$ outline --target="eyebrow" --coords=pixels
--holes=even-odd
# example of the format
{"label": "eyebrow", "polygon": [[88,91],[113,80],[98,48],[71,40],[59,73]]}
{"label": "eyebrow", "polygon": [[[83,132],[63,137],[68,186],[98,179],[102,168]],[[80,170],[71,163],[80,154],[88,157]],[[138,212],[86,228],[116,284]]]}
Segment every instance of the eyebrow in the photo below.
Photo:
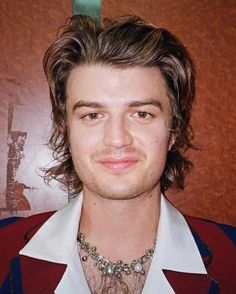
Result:
{"label": "eyebrow", "polygon": [[[140,107],[148,105],[152,105],[159,108],[162,112],[163,111],[163,107],[160,101],[150,98],[152,99],[142,100],[136,100],[126,104],[129,107]],[[90,108],[95,108],[100,109],[105,107],[106,106],[102,103],[91,101],[79,100],[81,101],[76,102],[73,107],[73,111],[74,113],[77,108],[87,107]]]}
{"label": "eyebrow", "polygon": [[152,105],[159,108],[162,112],[163,111],[163,107],[160,101],[159,101],[155,99],[147,99],[149,100],[139,101],[141,100],[133,101],[127,105],[130,107],[139,107],[147,105]]}
{"label": "eyebrow", "polygon": [[92,102],[81,100],[77,102],[76,102],[73,107],[73,111],[74,113],[76,109],[79,108],[83,107],[96,108],[102,108],[105,106],[101,103],[95,102],[92,101]]}

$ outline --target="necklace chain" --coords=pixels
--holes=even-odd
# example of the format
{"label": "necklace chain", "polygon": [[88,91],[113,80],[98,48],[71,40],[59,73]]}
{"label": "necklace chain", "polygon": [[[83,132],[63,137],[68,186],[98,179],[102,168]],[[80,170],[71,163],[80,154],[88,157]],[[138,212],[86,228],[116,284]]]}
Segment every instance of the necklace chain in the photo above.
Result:
{"label": "necklace chain", "polygon": [[144,255],[139,258],[134,260],[130,264],[124,263],[121,259],[114,263],[110,261],[97,252],[97,248],[95,246],[91,246],[88,242],[85,241],[85,236],[83,233],[79,233],[77,240],[79,248],[83,250],[87,255],[82,256],[82,261],[85,262],[88,260],[88,257],[92,258],[95,261],[94,264],[101,272],[103,275],[110,276],[115,276],[121,278],[124,272],[127,276],[133,272],[138,273],[144,275],[145,273],[143,268],[143,264],[147,262],[151,258],[153,257],[156,243],[156,239],[153,243],[153,247],[147,250]]}

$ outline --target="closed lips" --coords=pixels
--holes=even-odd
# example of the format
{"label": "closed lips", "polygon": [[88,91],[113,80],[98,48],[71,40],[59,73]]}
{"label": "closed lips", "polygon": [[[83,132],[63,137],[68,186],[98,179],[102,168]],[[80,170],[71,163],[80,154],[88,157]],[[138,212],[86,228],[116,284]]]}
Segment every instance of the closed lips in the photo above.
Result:
{"label": "closed lips", "polygon": [[114,169],[122,169],[127,168],[134,165],[134,164],[138,162],[138,159],[134,158],[127,158],[117,159],[111,158],[107,158],[99,161],[103,166]]}

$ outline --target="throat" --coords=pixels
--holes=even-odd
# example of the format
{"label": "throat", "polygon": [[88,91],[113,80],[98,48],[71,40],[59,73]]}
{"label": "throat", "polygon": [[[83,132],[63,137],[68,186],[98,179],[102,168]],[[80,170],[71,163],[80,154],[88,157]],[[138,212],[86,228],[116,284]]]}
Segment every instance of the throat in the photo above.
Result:
{"label": "throat", "polygon": [[137,294],[142,292],[155,249],[155,240],[158,226],[160,205],[160,192],[157,190],[150,193],[128,201],[122,200],[111,200],[103,198],[91,193],[84,193],[84,198],[79,230],[85,234],[78,233],[78,247],[81,261],[85,276],[92,293],[107,293],[111,294],[116,293],[120,294],[125,293]]}
{"label": "throat", "polygon": [[129,263],[130,263],[139,256],[142,256],[147,249],[153,247],[153,242],[156,236],[159,218],[160,196],[157,192],[152,195],[147,195],[138,199],[132,199],[132,201],[115,201],[104,199],[102,199],[93,195],[85,195],[83,205],[81,218],[79,228],[80,231],[84,233],[88,242],[98,248],[99,253],[103,254],[108,259],[112,261],[117,261],[117,257]]}

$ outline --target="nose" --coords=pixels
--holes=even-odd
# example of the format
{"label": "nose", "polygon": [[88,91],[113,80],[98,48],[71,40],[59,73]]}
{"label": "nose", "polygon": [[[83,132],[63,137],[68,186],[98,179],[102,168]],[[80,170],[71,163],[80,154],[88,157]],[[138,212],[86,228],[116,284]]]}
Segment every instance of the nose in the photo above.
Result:
{"label": "nose", "polygon": [[132,144],[133,140],[133,138],[124,119],[120,118],[111,118],[107,123],[107,124],[104,135],[104,144],[107,146],[119,149],[120,148],[127,146]]}

